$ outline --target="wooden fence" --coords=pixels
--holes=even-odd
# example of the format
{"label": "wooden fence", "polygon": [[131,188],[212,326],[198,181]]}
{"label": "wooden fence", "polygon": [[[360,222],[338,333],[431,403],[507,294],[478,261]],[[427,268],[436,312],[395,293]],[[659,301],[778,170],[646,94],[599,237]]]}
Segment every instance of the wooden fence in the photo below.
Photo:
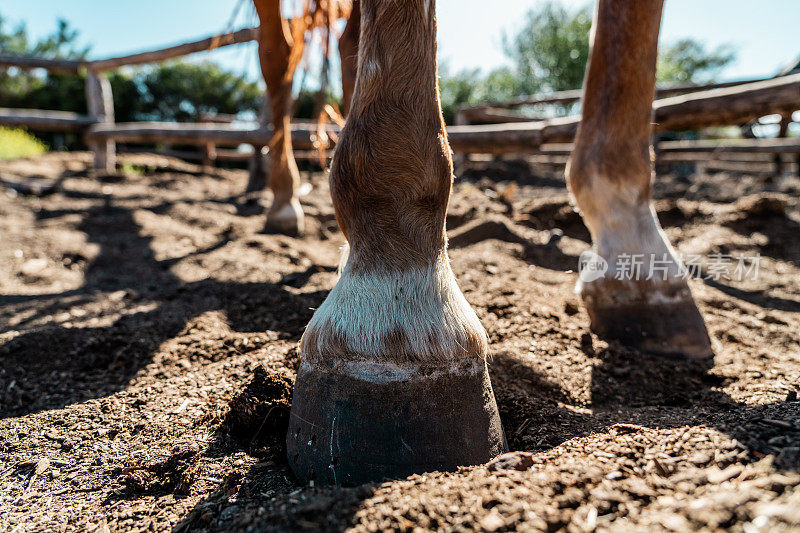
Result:
{"label": "wooden fence", "polygon": [[[154,122],[116,123],[114,119],[113,96],[105,72],[124,66],[157,62],[189,54],[258,39],[258,28],[248,28],[158,50],[98,60],[64,60],[0,55],[0,67],[41,68],[57,72],[77,73],[86,69],[87,116],[65,112],[0,108],[0,124],[27,127],[34,130],[82,132],[93,152],[95,168],[114,171],[116,143],[169,143],[198,145],[208,150],[216,147],[249,144],[257,148],[268,145],[272,132],[270,128],[254,124],[242,127],[229,123],[178,123]],[[661,88],[653,105],[656,131],[695,129],[707,127],[741,124],[774,113],[785,116],[800,108],[800,72],[773,78],[743,82]],[[502,154],[519,152],[547,155],[547,147],[553,143],[570,143],[577,129],[580,116],[533,121],[528,117],[511,117],[496,106],[472,108],[472,112],[492,115],[489,123],[450,126],[447,131],[452,149],[458,153]],[[792,139],[772,144],[763,140],[744,141],[731,146],[733,151],[769,152],[778,154],[799,153],[800,142]],[[293,145],[298,151],[317,149],[315,124],[299,123],[292,126]],[[720,147],[710,149],[701,143],[692,145],[690,140],[681,145],[659,144],[659,153],[719,154]],[[523,99],[505,104],[509,108],[538,103],[568,103],[580,98],[579,90],[536,99]],[[328,130],[336,131],[338,127],[331,125]],[[228,150],[226,156],[236,156]]]}
{"label": "wooden fence", "polygon": [[115,165],[116,139],[111,135],[100,137],[93,135],[94,130],[106,131],[115,127],[113,97],[110,84],[104,72],[125,66],[159,62],[190,54],[255,40],[258,36],[258,28],[246,28],[234,32],[218,35],[157,50],[96,60],[80,60],[50,59],[4,55],[0,55],[0,67],[14,67],[22,69],[32,69],[41,68],[53,72],[76,74],[86,70],[86,95],[88,115],[55,111],[50,111],[0,108],[0,124],[12,126],[22,126],[35,130],[85,132],[87,143],[93,151],[95,168],[113,172]]}

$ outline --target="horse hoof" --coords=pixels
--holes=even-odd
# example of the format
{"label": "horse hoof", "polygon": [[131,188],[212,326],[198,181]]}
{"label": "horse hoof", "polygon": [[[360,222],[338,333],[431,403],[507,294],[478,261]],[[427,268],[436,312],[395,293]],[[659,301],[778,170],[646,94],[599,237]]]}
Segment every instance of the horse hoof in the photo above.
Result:
{"label": "horse hoof", "polygon": [[304,362],[299,369],[295,385],[287,442],[288,462],[298,479],[304,483],[352,485],[406,477],[414,473],[454,470],[460,466],[481,464],[506,451],[507,447],[486,366],[483,361],[468,369],[411,370],[391,365],[353,365],[346,373],[340,369],[314,367]]}
{"label": "horse hoof", "polygon": [[712,347],[704,321],[685,282],[670,284],[627,282],[606,279],[581,286],[581,294],[590,317],[592,330],[599,336],[647,352],[659,355],[683,357],[698,360],[708,360],[713,358]]}
{"label": "horse hoof", "polygon": [[300,202],[295,199],[280,207],[273,206],[267,216],[266,227],[268,231],[279,233],[295,237],[302,235],[304,230],[304,216]]}

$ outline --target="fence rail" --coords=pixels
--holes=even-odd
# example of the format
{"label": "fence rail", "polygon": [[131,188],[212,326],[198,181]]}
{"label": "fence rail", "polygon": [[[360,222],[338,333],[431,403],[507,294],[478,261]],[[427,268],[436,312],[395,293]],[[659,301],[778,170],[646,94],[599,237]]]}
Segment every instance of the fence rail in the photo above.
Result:
{"label": "fence rail", "polygon": [[114,69],[126,66],[158,62],[199,52],[211,50],[226,46],[252,41],[258,39],[259,29],[255,27],[242,29],[232,32],[210,36],[202,39],[160,49],[121,56],[92,60],[78,60],[42,58],[4,54],[0,54],[0,67],[15,67],[23,69],[44,69],[49,71],[65,73],[77,73],[84,69],[100,72]]}
{"label": "fence rail", "polygon": [[21,126],[40,131],[82,131],[98,121],[97,117],[69,112],[57,111],[47,111],[27,109],[0,108],[0,124],[8,126]]}
{"label": "fence rail", "polygon": [[[521,107],[538,105],[571,104],[579,101],[582,97],[582,89],[553,92],[549,94],[526,96],[508,101],[482,105],[460,107],[459,112],[464,113],[466,117],[483,117],[485,113],[489,112],[489,117],[493,114],[499,114],[499,110],[512,109]],[[655,98],[664,98],[672,96],[735,86],[750,83],[765,81],[772,78],[758,78],[754,79],[704,84],[680,84],[657,87]],[[519,118],[521,115],[509,115]]]}

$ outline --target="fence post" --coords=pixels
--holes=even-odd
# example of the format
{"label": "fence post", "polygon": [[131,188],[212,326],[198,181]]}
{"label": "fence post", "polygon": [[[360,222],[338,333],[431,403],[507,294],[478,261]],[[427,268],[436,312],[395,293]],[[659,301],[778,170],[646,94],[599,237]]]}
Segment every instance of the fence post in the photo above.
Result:
{"label": "fence post", "polygon": [[[112,89],[109,80],[103,72],[95,71],[87,68],[86,87],[87,106],[89,114],[97,118],[99,124],[114,124],[114,109]],[[114,141],[110,139],[103,141],[88,143],[94,154],[94,168],[107,172],[114,172],[116,167],[116,145]]]}
{"label": "fence post", "polygon": [[[454,175],[458,176],[463,173],[470,161],[469,153],[453,153],[452,156],[453,166],[454,170],[453,171]],[[454,119],[456,125],[468,125],[470,122],[464,107],[459,107],[456,112]]]}
{"label": "fence post", "polygon": [[[788,133],[788,128],[792,121],[792,112],[781,114],[781,118],[779,124],[779,131],[776,138],[785,138]],[[776,174],[779,177],[783,175],[786,169],[784,162],[783,153],[775,153],[774,159]]]}

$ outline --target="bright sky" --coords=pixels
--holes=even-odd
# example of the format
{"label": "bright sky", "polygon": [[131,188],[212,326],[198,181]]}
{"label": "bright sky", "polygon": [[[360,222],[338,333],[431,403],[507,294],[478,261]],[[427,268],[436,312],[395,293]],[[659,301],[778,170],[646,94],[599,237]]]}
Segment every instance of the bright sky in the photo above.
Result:
{"label": "bright sky", "polygon": [[[99,2],[95,0],[5,0],[0,3],[0,13],[13,24],[24,21],[33,36],[41,36],[53,30],[58,16],[65,17],[80,32],[84,43],[92,45],[91,57],[101,57],[150,49],[202,37],[225,29],[239,0],[138,0],[134,2]],[[697,38],[712,48],[724,44],[732,44],[737,52],[737,61],[722,73],[722,79],[737,79],[770,75],[800,55],[800,35],[796,27],[800,16],[800,2],[795,0],[667,0],[661,35],[662,42],[671,42],[684,37]],[[501,41],[502,31],[512,32],[521,25],[525,11],[542,0],[439,0],[439,35],[440,59],[446,61],[452,71],[477,67],[487,70],[504,63]],[[256,75],[257,71],[254,45],[241,45],[214,52],[209,56],[232,70]],[[233,25],[237,28],[255,20],[248,2]],[[587,0],[563,0],[569,5],[577,7],[587,4]]]}

